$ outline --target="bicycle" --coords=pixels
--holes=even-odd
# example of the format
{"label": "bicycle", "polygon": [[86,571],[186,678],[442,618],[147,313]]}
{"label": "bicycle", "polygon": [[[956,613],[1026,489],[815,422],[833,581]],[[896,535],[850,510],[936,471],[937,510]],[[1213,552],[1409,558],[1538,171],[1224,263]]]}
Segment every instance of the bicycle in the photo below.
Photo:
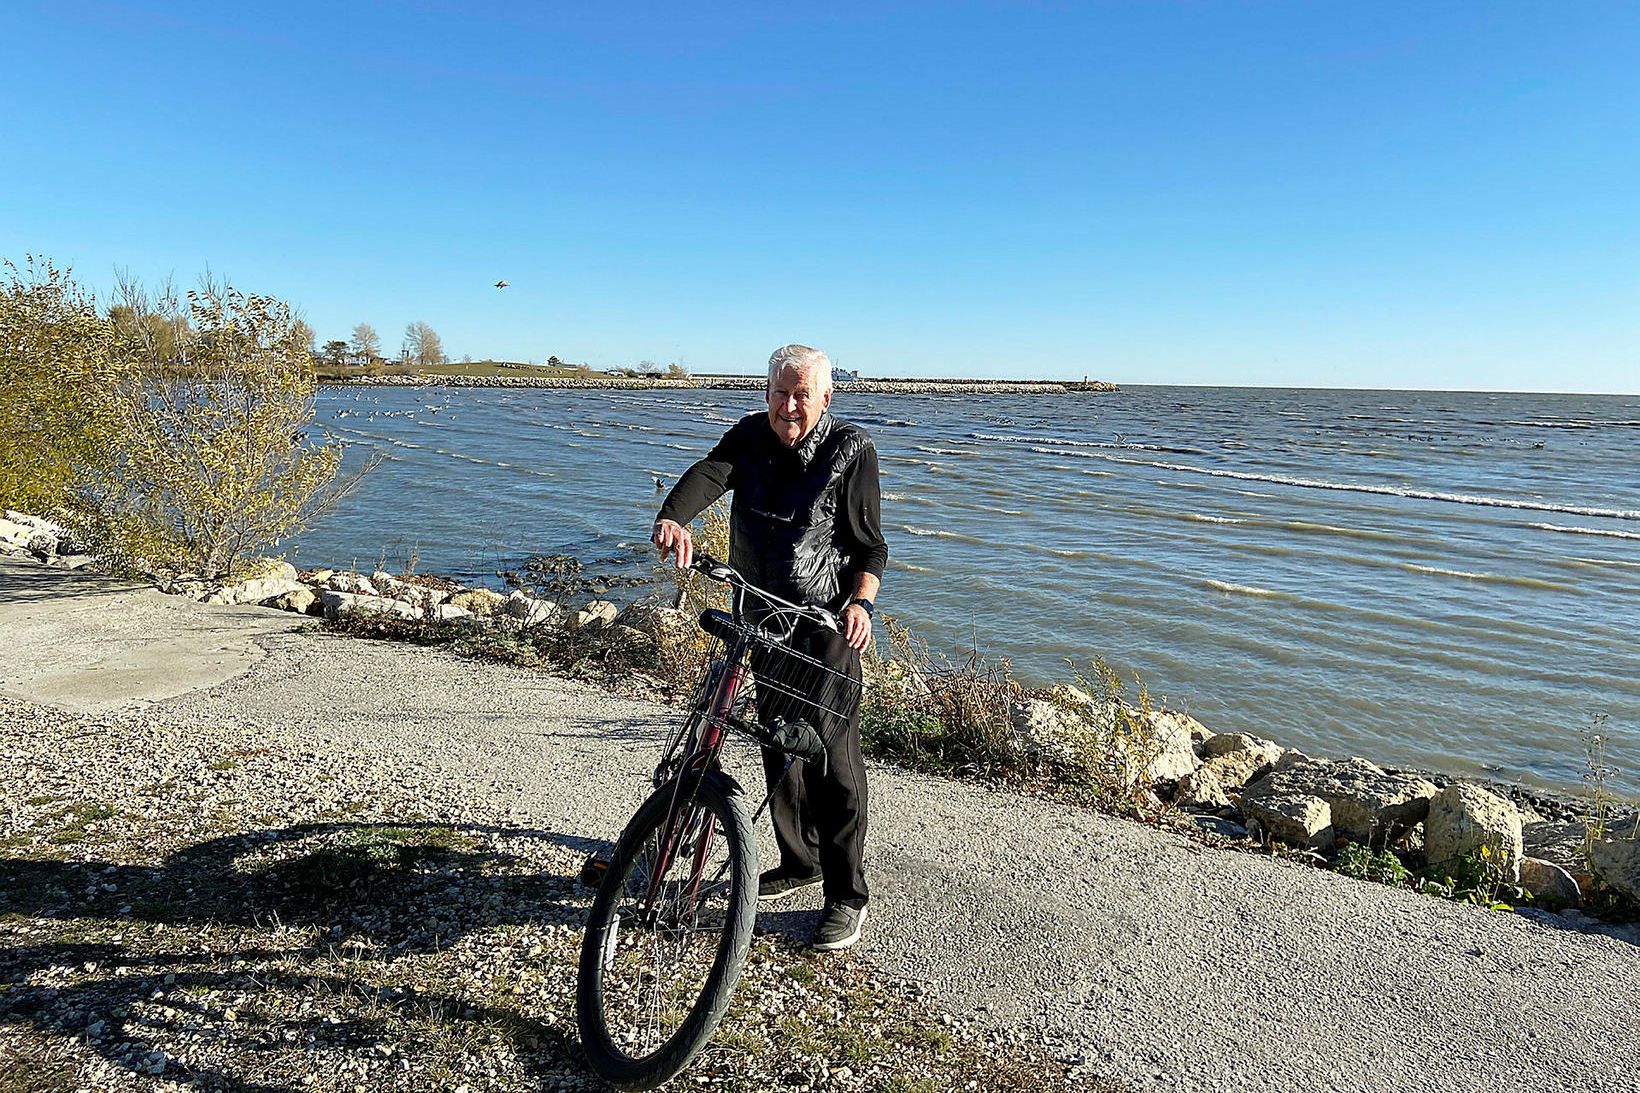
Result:
{"label": "bicycle", "polygon": [[837,632],[839,620],[824,608],[794,604],[752,585],[731,566],[701,555],[691,567],[731,587],[731,611],[707,610],[699,621],[713,643],[685,716],[669,736],[652,778],[655,789],[624,828],[607,863],[590,858],[582,879],[598,884],[583,937],[577,983],[577,1025],[591,1069],[610,1083],[627,1090],[651,1089],[679,1074],[706,1045],[728,1007],[747,955],[755,918],[759,872],[753,824],[773,795],[750,814],[746,794],[718,761],[731,730],[786,752],[788,773],[793,761],[825,762],[825,746],[812,717],[785,715],[823,713],[846,720],[860,696],[860,682],[789,646],[799,625],[806,622]]}

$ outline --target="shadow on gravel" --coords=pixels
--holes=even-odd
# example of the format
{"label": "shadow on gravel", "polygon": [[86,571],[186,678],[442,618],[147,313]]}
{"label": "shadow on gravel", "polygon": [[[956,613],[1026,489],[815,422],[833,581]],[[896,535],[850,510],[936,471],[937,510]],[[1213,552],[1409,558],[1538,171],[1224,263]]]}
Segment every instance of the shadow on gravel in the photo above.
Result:
{"label": "shadow on gravel", "polygon": [[[257,1092],[312,1089],[301,1079],[336,1062],[391,1065],[421,1050],[433,1070],[481,1040],[502,1045],[535,1084],[578,1078],[592,1083],[565,1021],[548,1018],[571,1005],[583,901],[576,876],[561,864],[609,844],[554,832],[473,825],[324,823],[299,825],[213,839],[184,848],[153,867],[0,857],[0,937],[13,939],[0,950],[0,1028],[32,1029],[39,1041],[77,1041],[122,1071],[194,1082],[197,1089]],[[180,1040],[206,1045],[188,1057],[223,1062],[185,1064],[155,1047]],[[516,952],[519,933],[484,937],[497,927],[524,927],[541,940],[527,958]],[[512,989],[532,974],[542,980],[533,1016]],[[410,1088],[452,1088],[461,1078],[453,1073]],[[488,977],[474,964],[492,958],[506,974]],[[359,1073],[360,1085],[388,1080]]]}
{"label": "shadow on gravel", "polygon": [[72,570],[51,566],[29,559],[25,560],[12,557],[0,557],[0,600],[10,605],[20,605],[90,598],[104,595],[135,592],[144,586],[133,582],[85,570]]}

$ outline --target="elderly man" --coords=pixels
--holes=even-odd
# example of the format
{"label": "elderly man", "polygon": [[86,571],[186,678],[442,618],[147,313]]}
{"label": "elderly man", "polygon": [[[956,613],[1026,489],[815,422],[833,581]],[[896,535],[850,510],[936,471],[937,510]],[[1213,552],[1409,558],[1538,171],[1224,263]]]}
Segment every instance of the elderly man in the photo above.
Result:
{"label": "elderly man", "polygon": [[[889,551],[881,532],[878,463],[875,448],[864,430],[829,415],[833,370],[825,353],[795,343],[776,350],[768,362],[767,411],[749,415],[730,429],[704,459],[691,466],[667,497],[654,524],[653,541],[682,568],[694,557],[689,522],[727,490],[733,490],[730,562],[753,583],[793,602],[822,605],[841,615],[841,635],[803,624],[794,636],[792,647],[859,681],[861,652],[870,641],[874,604]],[[844,949],[858,941],[869,897],[862,863],[868,801],[857,702],[853,702],[847,719],[816,710],[811,717],[827,745],[824,767],[796,760],[785,778],[786,756],[770,748],[763,752],[780,863],[760,877],[759,900],[775,900],[820,882],[826,906],[812,944],[820,950]]]}

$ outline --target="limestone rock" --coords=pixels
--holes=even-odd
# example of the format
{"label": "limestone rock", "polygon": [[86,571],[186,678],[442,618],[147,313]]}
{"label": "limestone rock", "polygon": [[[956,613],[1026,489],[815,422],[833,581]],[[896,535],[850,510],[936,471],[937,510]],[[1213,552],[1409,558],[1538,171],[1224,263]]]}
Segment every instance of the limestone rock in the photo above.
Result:
{"label": "limestone rock", "polygon": [[1225,733],[1215,735],[1203,743],[1204,756],[1210,759],[1238,753],[1247,753],[1255,759],[1254,767],[1275,763],[1281,757],[1283,750],[1281,746],[1271,741],[1244,733]]}
{"label": "limestone rock", "polygon": [[1594,875],[1601,883],[1620,892],[1636,903],[1640,903],[1640,839],[1618,838],[1592,842],[1589,847],[1589,860]]}
{"label": "limestone rock", "polygon": [[1231,805],[1230,787],[1225,784],[1214,765],[1217,760],[1210,760],[1195,771],[1179,780],[1173,803],[1183,807],[1210,810],[1214,810]]}
{"label": "limestone rock", "polygon": [[447,602],[434,605],[431,609],[431,617],[441,623],[447,623],[474,618],[473,612],[464,607]]}
{"label": "limestone rock", "polygon": [[631,626],[619,623],[608,626],[606,638],[611,647],[618,651],[622,656],[633,662],[646,663],[653,660],[656,652],[656,639],[651,635]]}
{"label": "limestone rock", "polygon": [[519,619],[523,627],[555,625],[562,621],[564,613],[559,605],[551,601],[533,598],[520,590],[515,590],[504,599],[502,609],[508,616]]}
{"label": "limestone rock", "polygon": [[1265,838],[1289,845],[1322,851],[1331,847],[1335,838],[1335,828],[1331,806],[1323,798],[1302,794],[1285,795],[1243,800],[1242,809],[1250,831]]}
{"label": "limestone rock", "polygon": [[305,585],[291,590],[273,599],[272,606],[288,611],[307,614],[318,600],[317,595]]}
{"label": "limestone rock", "polygon": [[[1192,728],[1201,726],[1192,718],[1174,711],[1153,711],[1150,718],[1155,737],[1144,750],[1146,754],[1135,754],[1136,745],[1114,732],[1117,711],[1112,703],[1094,703],[1075,688],[1060,688],[1052,699],[1026,699],[1015,703],[1011,711],[1011,723],[1019,746],[1027,752],[1056,762],[1079,764],[1104,747],[1123,754],[1126,785],[1175,783],[1194,772],[1199,765],[1192,738]],[[1124,715],[1137,718],[1137,710],[1125,708]]]}
{"label": "limestone rock", "polygon": [[334,620],[365,615],[382,615],[414,621],[422,617],[421,611],[413,606],[391,598],[340,592],[327,589],[320,593],[326,618]]}
{"label": "limestone rock", "polygon": [[332,569],[325,568],[315,571],[309,576],[308,580],[311,584],[322,585],[326,583],[336,572]]}
{"label": "limestone rock", "polygon": [[1568,907],[1578,907],[1581,900],[1580,888],[1576,879],[1569,871],[1558,865],[1540,858],[1524,857],[1520,863],[1520,883],[1532,896]]}
{"label": "limestone rock", "polygon": [[1331,825],[1338,837],[1382,848],[1425,817],[1437,788],[1422,778],[1400,774],[1391,774],[1361,758],[1340,760],[1317,760],[1293,764],[1284,770],[1274,770],[1246,786],[1241,804],[1245,813],[1251,802],[1282,798],[1314,797],[1329,804]]}
{"label": "limestone rock", "polygon": [[262,604],[298,591],[309,592],[306,585],[298,580],[269,575],[257,577],[224,587],[222,593],[227,602],[239,604]]}
{"label": "limestone rock", "polygon": [[1082,748],[1088,745],[1091,734],[1086,722],[1062,704],[1051,699],[1027,698],[1015,702],[1010,712],[1011,724],[1017,746],[1027,754],[1054,763],[1069,765],[1076,763]]}
{"label": "limestone rock", "polygon": [[601,627],[611,625],[620,613],[614,604],[603,600],[591,600],[581,609],[570,616],[567,625],[570,630],[578,630],[588,627]]}
{"label": "limestone rock", "polygon": [[237,583],[244,583],[254,579],[267,578],[295,582],[299,581],[299,576],[294,566],[279,558],[260,558],[241,563],[235,568],[233,575]]}
{"label": "limestone rock", "polygon": [[640,602],[630,605],[617,616],[616,622],[633,627],[655,638],[662,644],[674,645],[693,641],[700,631],[696,616],[687,611]]}
{"label": "limestone rock", "polygon": [[1205,739],[1213,734],[1194,718],[1181,712],[1163,709],[1152,711],[1151,722],[1156,731],[1158,748],[1145,773],[1151,782],[1176,782],[1195,771],[1200,763],[1195,747],[1197,738]]}
{"label": "limestone rock", "polygon": [[458,592],[450,596],[444,603],[453,606],[463,608],[475,616],[489,616],[498,612],[505,599],[499,594],[490,589],[476,588]]}
{"label": "limestone rock", "polygon": [[368,579],[357,573],[333,573],[324,583],[325,590],[354,595],[375,596],[377,591]]}
{"label": "limestone rock", "polygon": [[35,529],[25,524],[8,519],[0,519],[0,542],[20,548],[25,549],[29,539],[34,534]]}
{"label": "limestone rock", "polygon": [[[1268,748],[1242,748],[1223,752],[1208,759],[1195,771],[1181,779],[1174,803],[1192,807],[1217,808],[1233,804],[1246,784],[1267,772],[1271,766]],[[1208,740],[1210,744],[1225,737],[1221,735]]]}
{"label": "limestone rock", "polygon": [[1510,881],[1518,879],[1523,849],[1521,815],[1512,802],[1477,786],[1453,782],[1430,799],[1425,825],[1425,853],[1430,866],[1449,869],[1460,859],[1488,847],[1501,856],[1501,869]]}
{"label": "limestone rock", "polygon": [[1284,771],[1295,766],[1309,763],[1313,761],[1311,757],[1297,749],[1283,749],[1279,758],[1275,761],[1273,769],[1277,771]]}

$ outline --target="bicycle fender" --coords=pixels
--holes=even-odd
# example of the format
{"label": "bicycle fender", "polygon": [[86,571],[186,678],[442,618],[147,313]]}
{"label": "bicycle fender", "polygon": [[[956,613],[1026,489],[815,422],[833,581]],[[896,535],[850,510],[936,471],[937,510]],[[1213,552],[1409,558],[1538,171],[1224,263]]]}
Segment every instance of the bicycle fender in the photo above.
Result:
{"label": "bicycle fender", "polygon": [[733,776],[720,768],[716,768],[707,773],[706,777],[717,783],[727,796],[746,796],[745,790]]}

